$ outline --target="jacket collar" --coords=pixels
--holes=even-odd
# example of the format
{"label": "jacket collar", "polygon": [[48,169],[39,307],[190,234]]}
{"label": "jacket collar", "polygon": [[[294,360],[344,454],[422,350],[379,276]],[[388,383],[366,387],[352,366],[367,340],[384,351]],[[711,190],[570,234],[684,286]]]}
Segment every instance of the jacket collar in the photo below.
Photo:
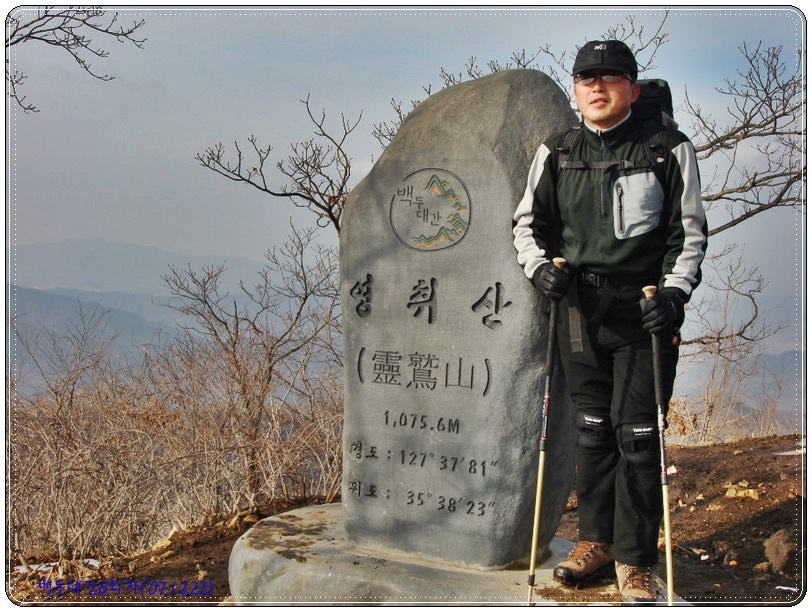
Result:
{"label": "jacket collar", "polygon": [[623,119],[611,127],[607,129],[602,130],[591,127],[582,121],[584,136],[590,147],[597,148],[601,148],[601,142],[610,147],[613,147],[624,139],[628,133],[629,127],[632,123],[631,119],[632,115],[631,110]]}
{"label": "jacket collar", "polygon": [[595,128],[587,124],[586,121],[582,121],[583,125],[589,130],[599,136],[602,136],[611,132],[616,129],[623,124],[628,121],[631,116],[631,111],[630,109],[625,117],[609,128],[605,129],[601,129]]}

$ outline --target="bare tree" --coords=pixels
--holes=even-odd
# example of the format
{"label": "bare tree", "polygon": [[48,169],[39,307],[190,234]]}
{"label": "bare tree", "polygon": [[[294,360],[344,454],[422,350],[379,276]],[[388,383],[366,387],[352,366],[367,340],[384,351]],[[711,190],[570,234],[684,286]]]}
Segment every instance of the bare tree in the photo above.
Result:
{"label": "bare tree", "polygon": [[242,283],[238,297],[233,297],[221,284],[224,267],[211,267],[201,271],[173,269],[163,278],[174,298],[169,306],[192,320],[187,330],[210,341],[222,354],[229,384],[224,390],[228,392],[228,401],[237,416],[234,422],[243,436],[248,488],[258,505],[262,486],[261,470],[263,441],[270,432],[276,440],[284,437],[284,427],[273,398],[278,389],[296,383],[284,375],[290,371],[289,361],[306,351],[325,331],[335,326],[338,314],[337,257],[333,249],[312,246],[313,230],[295,231],[282,248],[269,251],[266,265],[259,273],[259,281],[251,288]]}
{"label": "bare tree", "polygon": [[[137,402],[116,383],[119,366],[111,357],[110,344],[116,335],[108,331],[109,312],[96,305],[87,311],[80,303],[77,316],[62,333],[45,327],[27,331],[12,324],[19,350],[28,358],[37,377],[17,386],[8,406],[11,431],[9,454],[9,508],[11,513],[14,545],[18,552],[54,556],[62,562],[83,558],[88,555],[143,543],[135,533],[144,530],[132,523],[141,508],[133,506],[133,493],[142,483],[143,468],[155,459],[144,433],[137,430],[128,416],[137,409]],[[105,496],[105,504],[90,502],[89,489]]]}
{"label": "bare tree", "polygon": [[10,323],[17,345],[37,373],[35,384],[42,385],[42,391],[49,396],[56,407],[56,416],[61,419],[69,419],[75,399],[80,390],[97,371],[109,367],[110,347],[118,333],[108,331],[109,311],[98,304],[88,307],[77,301],[77,316],[68,321],[65,331],[61,334],[42,325],[35,329],[20,329],[14,320]]}
{"label": "bare tree", "polygon": [[[14,9],[6,18],[6,50],[18,45],[36,41],[66,50],[85,72],[102,81],[112,80],[114,76],[95,71],[90,62],[94,58],[106,58],[110,53],[93,42],[93,36],[111,37],[120,43],[129,42],[142,49],[146,39],[136,37],[136,32],[145,24],[144,20],[136,21],[129,26],[118,25],[119,12],[111,13],[97,7],[63,7],[46,6],[35,9],[23,8]],[[6,80],[11,98],[26,112],[38,112],[37,108],[26,100],[19,90],[28,75],[11,67],[8,52],[6,58]]]}
{"label": "bare tree", "polygon": [[315,127],[315,138],[291,145],[291,153],[287,158],[276,162],[275,167],[287,182],[276,189],[272,185],[272,168],[267,165],[273,147],[259,145],[256,136],[249,136],[250,153],[246,156],[238,143],[234,142],[235,158],[229,157],[223,144],[218,143],[195,156],[201,165],[233,181],[249,185],[271,196],[288,199],[298,207],[307,209],[316,215],[318,227],[332,226],[336,232],[340,232],[341,220],[349,188],[351,161],[346,152],[345,143],[360,122],[361,114],[355,122],[351,122],[342,115],[340,136],[332,136],[326,125],[326,113],[317,114],[311,109],[309,95],[303,102],[310,121]]}
{"label": "bare tree", "polygon": [[[716,91],[729,100],[725,122],[717,121],[686,96],[685,110],[691,118],[694,142],[703,176],[703,199],[708,212],[724,206],[727,219],[708,230],[715,241],[726,232],[768,211],[790,208],[805,214],[805,187],[806,165],[803,135],[803,118],[806,106],[801,51],[797,51],[795,67],[790,67],[782,60],[783,50],[778,48],[763,49],[760,43],[752,50],[745,44],[739,48],[746,67],[738,71],[738,79],[727,79],[723,88]],[[751,378],[754,373],[763,372],[764,341],[787,326],[784,322],[767,323],[767,314],[760,305],[767,283],[756,267],[745,267],[740,261],[742,248],[735,243],[726,245],[712,260],[707,262],[702,297],[690,304],[689,318],[697,323],[694,337],[684,339],[685,355],[713,374],[721,386],[709,383],[708,389],[718,389],[717,398],[708,398],[702,430],[707,431],[719,416],[718,424],[725,422],[725,412],[720,406],[729,404],[735,376]],[[773,393],[751,407],[764,415],[775,414],[775,406],[783,384],[769,385]],[[766,430],[762,423],[751,431]]]}
{"label": "bare tree", "polygon": [[[804,94],[803,51],[797,50],[794,64],[787,67],[781,47],[763,49],[760,42],[754,50],[743,44],[739,49],[747,67],[738,72],[739,80],[727,79],[725,88],[717,88],[718,93],[729,99],[727,123],[721,124],[690,99],[686,90],[685,111],[691,118],[692,139],[703,169],[715,168],[710,177],[705,179],[703,198],[709,211],[723,203],[729,214],[729,221],[710,229],[710,235],[716,235],[764,212],[779,207],[805,208],[804,195],[806,162],[803,148],[803,116],[806,106]],[[332,225],[338,232],[350,178],[351,162],[344,148],[347,139],[360,122],[350,123],[342,115],[342,135],[333,138],[327,131],[324,112],[318,117],[313,112],[307,98],[303,102],[319,138],[291,146],[293,154],[275,166],[289,182],[275,191],[269,184],[266,166],[272,148],[259,146],[255,137],[248,138],[254,153],[249,161],[235,141],[236,159],[229,160],[222,142],[195,156],[201,165],[237,182],[244,182],[275,197],[284,197],[316,214],[318,226]],[[482,68],[475,57],[469,58],[463,71],[454,73],[441,67],[442,88],[502,70],[520,68],[542,69],[569,92],[569,67],[576,51],[556,51],[548,44],[533,52],[515,51],[507,61],[488,60]],[[642,73],[655,71],[657,54],[669,41],[665,27],[670,12],[665,11],[659,24],[652,30],[638,24],[634,15],[628,16],[624,23],[608,28],[606,37],[625,41],[636,55]],[[373,134],[383,147],[389,143],[408,113],[421,102],[413,99],[408,110],[403,102],[391,99],[396,119],[374,125]],[[431,85],[422,87],[426,95],[431,95]],[[542,67],[539,62],[545,56],[549,63]]]}
{"label": "bare tree", "polygon": [[755,267],[747,267],[742,263],[738,245],[732,243],[718,254],[706,260],[704,282],[708,290],[702,292],[698,299],[691,302],[695,331],[691,338],[683,340],[682,345],[687,358],[709,351],[713,354],[733,362],[741,362],[767,339],[786,327],[785,322],[767,323],[766,314],[759,304],[759,298],[769,284]]}
{"label": "bare tree", "polygon": [[748,70],[739,70],[737,79],[726,79],[724,88],[717,88],[717,92],[729,99],[727,122],[722,123],[710,116],[698,105],[691,102],[686,91],[686,111],[691,117],[697,156],[703,168],[715,167],[716,171],[703,187],[706,206],[709,211],[721,204],[727,210],[729,221],[709,230],[711,235],[719,234],[760,214],[779,207],[789,207],[799,210],[805,209],[804,193],[806,170],[803,117],[806,106],[802,50],[797,51],[794,66],[789,68],[782,58],[783,49],[779,47],[762,48],[760,42],[753,51],[745,44],[739,48]]}
{"label": "bare tree", "polygon": [[738,253],[740,246],[732,244],[706,261],[704,282],[707,288],[691,303],[690,337],[682,341],[682,356],[689,366],[682,374],[688,377],[678,401],[673,404],[669,419],[678,423],[677,430],[682,440],[700,444],[717,442],[744,435],[774,431],[778,424],[776,410],[783,387],[783,372],[770,372],[765,365],[764,341],[785,327],[784,322],[768,322],[769,313],[763,312],[759,300],[768,284],[755,267],[744,266]]}

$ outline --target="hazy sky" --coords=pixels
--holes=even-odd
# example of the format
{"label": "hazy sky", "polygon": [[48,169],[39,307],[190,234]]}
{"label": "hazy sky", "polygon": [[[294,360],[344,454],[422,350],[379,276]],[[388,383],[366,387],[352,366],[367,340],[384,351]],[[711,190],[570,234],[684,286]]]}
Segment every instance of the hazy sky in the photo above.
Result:
{"label": "hazy sky", "polygon": [[[11,50],[10,66],[29,75],[22,91],[41,111],[26,115],[13,103],[7,103],[7,221],[9,246],[78,238],[97,238],[149,245],[180,253],[240,256],[260,260],[268,248],[284,239],[292,215],[301,226],[310,218],[290,205],[201,168],[194,156],[216,142],[246,144],[250,134],[273,147],[272,160],[287,156],[290,143],[309,139],[313,132],[300,101],[308,95],[315,110],[326,109],[329,125],[337,126],[342,114],[351,119],[364,115],[348,146],[354,162],[354,183],[362,178],[381,149],[370,133],[374,124],[395,119],[389,102],[424,98],[423,85],[440,86],[439,71],[461,72],[469,58],[507,62],[515,50],[534,52],[544,43],[567,53],[634,13],[636,24],[655,29],[662,19],[663,9],[634,7],[621,9],[377,10],[158,9],[153,7],[119,10],[121,22],[146,19],[140,34],[147,38],[143,49],[98,38],[111,57],[93,60],[94,69],[116,76],[112,82],[101,82],[84,73],[64,51],[33,42]],[[720,121],[727,101],[713,90],[745,68],[739,46],[783,46],[788,64],[806,43],[805,21],[797,8],[674,8],[665,26],[671,40],[658,54],[658,69],[644,76],[664,77],[671,83],[678,107],[686,91],[705,109],[719,109]],[[749,245],[776,295],[791,296],[799,291],[802,221],[791,211],[778,211],[728,237]]]}

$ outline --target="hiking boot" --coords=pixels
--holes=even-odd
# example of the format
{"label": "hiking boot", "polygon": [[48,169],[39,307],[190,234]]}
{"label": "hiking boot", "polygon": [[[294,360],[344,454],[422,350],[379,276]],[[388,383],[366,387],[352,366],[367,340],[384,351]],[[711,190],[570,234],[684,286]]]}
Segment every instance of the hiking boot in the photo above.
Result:
{"label": "hiking boot", "polygon": [[636,603],[646,605],[654,605],[657,599],[652,568],[648,567],[627,565],[619,562],[615,562],[616,571],[621,600],[624,603]]}
{"label": "hiking boot", "polygon": [[594,579],[611,575],[611,565],[613,561],[613,548],[611,544],[583,541],[579,541],[565,559],[553,569],[553,579],[566,586],[576,586]]}

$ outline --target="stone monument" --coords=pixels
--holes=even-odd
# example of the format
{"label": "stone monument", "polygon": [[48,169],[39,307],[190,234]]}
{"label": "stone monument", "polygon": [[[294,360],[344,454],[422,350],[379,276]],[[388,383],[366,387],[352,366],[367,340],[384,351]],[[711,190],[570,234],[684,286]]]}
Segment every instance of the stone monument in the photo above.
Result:
{"label": "stone monument", "polygon": [[[350,194],[345,210],[340,247],[345,383],[342,503],[305,508],[261,520],[234,543],[228,578],[234,603],[263,605],[295,602],[346,603],[524,602],[532,531],[548,328],[544,300],[522,273],[512,242],[512,215],[524,190],[531,161],[542,140],[577,123],[564,92],[546,75],[533,70],[509,70],[442,90],[419,105],[408,117],[369,174]],[[557,367],[549,418],[539,563],[551,580],[552,565],[572,547],[553,536],[574,482],[576,434],[574,410]]]}
{"label": "stone monument", "polygon": [[[528,168],[541,141],[578,123],[565,94],[548,76],[534,70],[508,70],[443,90],[420,104],[407,118],[368,176],[349,195],[341,232],[341,271],[345,364],[344,474],[342,492],[346,538],[351,546],[380,551],[395,551],[477,568],[503,568],[528,558],[531,538],[547,328],[544,300],[523,275],[512,242],[512,215],[526,185]],[[549,422],[540,551],[551,541],[573,483],[575,442],[574,414],[558,367]]]}

